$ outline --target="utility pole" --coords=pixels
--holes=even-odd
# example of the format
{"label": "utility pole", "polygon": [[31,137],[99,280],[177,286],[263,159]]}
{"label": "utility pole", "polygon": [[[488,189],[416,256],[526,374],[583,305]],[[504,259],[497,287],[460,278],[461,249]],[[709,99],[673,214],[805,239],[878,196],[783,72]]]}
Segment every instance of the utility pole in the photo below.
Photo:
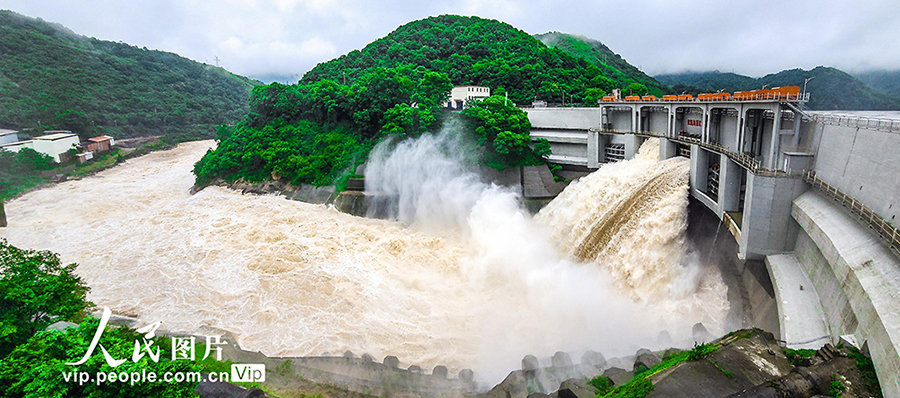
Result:
{"label": "utility pole", "polygon": [[215,60],[216,66],[219,67],[219,62],[220,60],[216,55],[214,59]]}
{"label": "utility pole", "polygon": [[815,76],[804,79],[803,94],[804,99],[806,97],[807,87],[807,83],[811,80],[815,78]]}

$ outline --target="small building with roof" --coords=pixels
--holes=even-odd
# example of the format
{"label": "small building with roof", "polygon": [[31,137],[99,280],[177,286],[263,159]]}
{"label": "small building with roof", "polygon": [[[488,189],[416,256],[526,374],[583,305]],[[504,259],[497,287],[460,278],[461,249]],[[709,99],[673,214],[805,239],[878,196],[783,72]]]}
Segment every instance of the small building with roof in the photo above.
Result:
{"label": "small building with roof", "polygon": [[25,148],[34,149],[32,140],[26,140],[24,141],[19,141],[0,145],[0,150],[4,150],[12,152],[18,152],[20,149]]}
{"label": "small building with roof", "polygon": [[4,129],[0,129],[0,146],[7,144],[18,142],[18,131]]}
{"label": "small building with roof", "polygon": [[80,143],[79,137],[69,131],[47,131],[45,135],[33,138],[33,149],[38,152],[45,154],[53,158],[58,164],[68,160],[67,152],[71,149],[77,149]]}
{"label": "small building with roof", "polygon": [[467,102],[474,99],[483,99],[489,97],[491,94],[491,90],[489,87],[468,85],[466,86],[457,86],[452,89],[450,97],[447,104],[447,108],[459,110],[462,110]]}
{"label": "small building with roof", "polygon": [[106,135],[90,138],[86,144],[86,150],[89,152],[106,152],[112,149],[115,145],[115,141],[113,137]]}

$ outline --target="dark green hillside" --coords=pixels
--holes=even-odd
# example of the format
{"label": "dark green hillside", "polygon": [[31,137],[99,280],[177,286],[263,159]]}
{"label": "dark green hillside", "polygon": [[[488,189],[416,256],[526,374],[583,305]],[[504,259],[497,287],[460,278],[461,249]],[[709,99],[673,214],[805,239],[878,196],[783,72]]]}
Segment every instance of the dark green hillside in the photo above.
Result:
{"label": "dark green hillside", "polygon": [[608,81],[600,79],[602,72],[596,66],[573,57],[560,50],[549,48],[525,32],[502,22],[474,17],[445,15],[411,22],[400,27],[386,36],[371,43],[361,50],[355,50],[336,59],[320,64],[304,75],[300,83],[306,84],[329,79],[350,85],[374,67],[393,68],[403,65],[422,67],[434,72],[446,74],[454,85],[474,84],[488,86],[495,90],[503,89],[515,103],[529,104],[535,99],[551,102],[570,102],[581,103],[587,88],[609,89]]}
{"label": "dark green hillside", "polygon": [[579,59],[585,60],[599,67],[605,76],[615,81],[619,88],[624,88],[633,83],[641,84],[647,87],[653,95],[659,96],[671,90],[660,82],[644,73],[621,57],[599,41],[585,37],[556,32],[543,33],[534,36],[549,47],[557,48]]}
{"label": "dark green hillside", "polygon": [[0,127],[17,129],[40,128],[69,129],[83,136],[106,133],[117,137],[182,132],[202,126],[236,122],[248,111],[247,100],[254,82],[221,69],[189,60],[175,54],[139,48],[125,44],[99,40],[78,35],[60,25],[22,16],[10,11],[0,11]]}
{"label": "dark green hillside", "polygon": [[816,76],[807,84],[807,89],[811,94],[809,108],[820,110],[900,110],[900,100],[872,89],[860,80],[840,70],[834,68],[820,66],[808,71],[797,69],[787,70],[764,76],[759,80],[770,87],[792,85],[802,86],[805,78]]}
{"label": "dark green hillside", "polygon": [[879,71],[872,71],[854,74],[855,77],[874,89],[894,97],[900,98],[900,71],[891,71],[881,70]]}
{"label": "dark green hillside", "polygon": [[677,85],[694,86],[688,92],[694,94],[698,92],[714,92],[723,88],[728,92],[760,89],[765,85],[769,87],[786,86],[796,86],[803,87],[805,78],[815,77],[808,82],[807,89],[810,94],[809,108],[817,110],[900,110],[900,99],[875,90],[856,78],[835,68],[820,66],[811,70],[795,69],[787,70],[757,78],[728,73],[712,72],[695,72],[655,76],[660,82],[673,86]]}

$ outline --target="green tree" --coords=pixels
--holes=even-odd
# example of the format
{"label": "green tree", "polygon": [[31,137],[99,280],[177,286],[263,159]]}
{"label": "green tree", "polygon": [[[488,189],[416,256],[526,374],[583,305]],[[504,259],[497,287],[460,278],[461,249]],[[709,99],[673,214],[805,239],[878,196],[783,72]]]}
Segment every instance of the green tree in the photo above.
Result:
{"label": "green tree", "polygon": [[603,96],[606,96],[606,92],[601,89],[597,88],[587,88],[584,93],[584,104],[590,106],[598,106],[598,101],[602,99]]}
{"label": "green tree", "polygon": [[614,89],[618,87],[615,81],[604,76],[600,76],[598,75],[591,79],[591,84],[594,88],[598,88],[602,90],[607,93],[611,92]]}
{"label": "green tree", "polygon": [[57,255],[47,251],[22,250],[10,245],[5,239],[0,239],[0,358],[4,357],[12,351],[14,347],[26,341],[37,332],[57,320],[77,320],[83,315],[86,307],[91,304],[84,299],[89,289],[75,273],[76,264],[62,265]]}
{"label": "green tree", "polygon": [[463,111],[463,115],[469,117],[473,122],[476,141],[487,148],[489,156],[488,164],[497,168],[538,164],[542,163],[541,157],[546,155],[544,151],[544,145],[540,146],[540,153],[536,153],[531,147],[530,131],[531,125],[525,112],[506,103],[506,98],[497,96],[491,96]]}
{"label": "green tree", "polygon": [[84,141],[93,136],[93,126],[90,120],[83,112],[68,109],[55,115],[53,122],[56,129],[68,130],[78,135],[81,140]]}
{"label": "green tree", "polygon": [[[165,382],[162,378],[166,372],[200,372],[202,367],[188,360],[171,361],[171,346],[168,339],[161,337],[153,338],[151,347],[160,348],[158,361],[153,361],[149,355],[145,355],[136,362],[131,361],[136,341],[143,343],[144,336],[130,329],[107,327],[101,335],[100,343],[114,359],[125,359],[125,362],[114,368],[108,365],[98,346],[87,362],[77,366],[65,365],[79,361],[87,351],[100,322],[95,318],[86,318],[80,325],[62,330],[48,330],[39,332],[19,346],[0,363],[0,395],[11,398],[84,397],[113,398],[124,397],[195,397],[196,382]],[[108,373],[145,374],[154,372],[159,379],[155,382],[144,381],[140,382],[88,383],[80,384],[72,380],[66,380],[65,375],[71,375],[72,371],[85,372],[94,376],[100,372]]]}
{"label": "green tree", "polygon": [[436,120],[430,109],[423,107],[415,107],[405,104],[399,104],[385,112],[383,119],[384,123],[379,134],[384,135],[394,134],[402,137],[415,136],[429,129]]}
{"label": "green tree", "polygon": [[645,85],[638,83],[630,83],[623,91],[623,95],[632,95],[641,96],[646,95],[649,91]]}
{"label": "green tree", "polygon": [[0,200],[8,199],[14,196],[23,190],[36,185],[44,181],[40,174],[44,171],[54,169],[56,165],[51,157],[37,152],[29,148],[23,148],[17,152],[13,152],[0,150]]}
{"label": "green tree", "polygon": [[413,96],[412,100],[425,107],[433,109],[442,107],[447,101],[453,86],[449,78],[445,73],[429,72],[425,73],[420,80]]}

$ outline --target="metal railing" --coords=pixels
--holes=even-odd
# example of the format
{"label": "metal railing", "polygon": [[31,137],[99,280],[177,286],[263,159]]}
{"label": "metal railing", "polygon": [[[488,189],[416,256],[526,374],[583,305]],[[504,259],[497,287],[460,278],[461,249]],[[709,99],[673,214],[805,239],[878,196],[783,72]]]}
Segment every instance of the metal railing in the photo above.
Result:
{"label": "metal railing", "polygon": [[895,253],[900,254],[900,231],[889,222],[871,210],[854,198],[816,177],[814,172],[804,172],[803,177],[805,181],[848,209],[857,216],[879,235]]}
{"label": "metal railing", "polygon": [[805,171],[786,171],[778,169],[767,169],[762,167],[760,160],[746,153],[737,153],[728,148],[718,144],[704,142],[700,139],[681,135],[675,136],[671,136],[661,133],[648,131],[636,132],[623,130],[609,129],[599,129],[593,128],[589,130],[593,132],[620,134],[632,134],[650,137],[661,138],[685,144],[695,144],[705,149],[725,155],[738,164],[749,171],[758,175],[770,177],[779,177],[800,178]]}
{"label": "metal railing", "polygon": [[780,170],[770,170],[762,168],[759,160],[748,154],[735,152],[728,148],[717,144],[704,142],[700,139],[686,136],[670,136],[662,133],[647,131],[638,132],[610,129],[591,129],[591,131],[603,133],[622,134],[632,134],[650,137],[662,138],[686,144],[695,144],[709,150],[720,153],[725,155],[746,169],[754,173],[768,176],[783,177],[799,177],[799,173],[791,173]]}
{"label": "metal railing", "polygon": [[813,119],[820,123],[839,126],[870,129],[895,133],[900,133],[900,120],[896,120],[858,116],[829,115],[827,114],[813,114]]}

